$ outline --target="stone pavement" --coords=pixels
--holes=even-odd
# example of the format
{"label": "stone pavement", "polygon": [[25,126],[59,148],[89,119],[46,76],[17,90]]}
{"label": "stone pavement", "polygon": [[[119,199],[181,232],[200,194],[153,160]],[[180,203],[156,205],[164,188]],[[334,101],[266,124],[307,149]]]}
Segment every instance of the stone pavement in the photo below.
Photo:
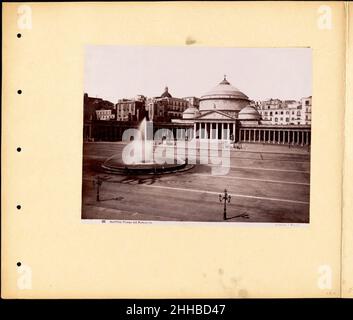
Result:
{"label": "stone pavement", "polygon": [[[230,154],[230,167],[227,175],[216,176],[212,174],[212,164],[198,164],[189,171],[175,174],[134,176],[127,176],[108,174],[102,171],[101,164],[108,157],[123,151],[124,143],[98,143],[84,143],[83,176],[83,195],[82,218],[87,219],[162,221],[193,221],[222,222],[223,204],[219,202],[218,196],[226,187],[232,198],[227,210],[227,222],[265,222],[288,223],[305,223],[309,221],[310,164],[310,155],[308,151],[296,150],[281,146],[246,145],[242,150],[232,150]],[[105,180],[101,188],[101,201],[97,202],[95,197],[96,191],[93,181],[98,175]]]}

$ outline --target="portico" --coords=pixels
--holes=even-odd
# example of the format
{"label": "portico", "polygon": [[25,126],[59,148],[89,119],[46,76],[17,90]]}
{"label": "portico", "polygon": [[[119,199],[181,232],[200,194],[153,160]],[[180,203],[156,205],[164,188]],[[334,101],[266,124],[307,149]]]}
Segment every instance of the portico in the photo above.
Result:
{"label": "portico", "polygon": [[222,140],[233,140],[236,136],[236,118],[229,115],[220,111],[210,111],[194,119],[194,137],[197,137],[199,139]]}

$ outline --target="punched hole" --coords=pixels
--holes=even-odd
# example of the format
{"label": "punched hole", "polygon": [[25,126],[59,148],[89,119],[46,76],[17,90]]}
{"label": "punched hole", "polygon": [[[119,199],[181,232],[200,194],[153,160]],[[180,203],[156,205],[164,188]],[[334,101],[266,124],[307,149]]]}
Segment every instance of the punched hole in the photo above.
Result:
{"label": "punched hole", "polygon": [[22,90],[18,90],[17,92],[18,94],[22,94]]}
{"label": "punched hole", "polygon": [[21,209],[21,205],[17,205],[16,207],[19,211]]}
{"label": "punched hole", "polygon": [[17,150],[17,152],[21,152],[22,148],[21,150],[21,147],[18,147]]}
{"label": "punched hole", "polygon": [[19,38],[21,38],[22,34],[21,36],[21,33],[18,33],[17,36]]}
{"label": "punched hole", "polygon": [[21,266],[21,262],[17,262],[17,266],[20,267]]}

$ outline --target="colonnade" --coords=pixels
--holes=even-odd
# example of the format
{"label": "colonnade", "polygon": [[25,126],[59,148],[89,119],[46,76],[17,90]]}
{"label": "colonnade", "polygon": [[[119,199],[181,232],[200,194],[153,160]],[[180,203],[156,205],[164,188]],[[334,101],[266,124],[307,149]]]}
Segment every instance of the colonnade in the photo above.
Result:
{"label": "colonnade", "polygon": [[241,128],[239,132],[239,141],[248,143],[259,143],[280,144],[311,145],[311,134],[310,130],[286,129],[269,129],[261,128],[257,129],[253,128]]}

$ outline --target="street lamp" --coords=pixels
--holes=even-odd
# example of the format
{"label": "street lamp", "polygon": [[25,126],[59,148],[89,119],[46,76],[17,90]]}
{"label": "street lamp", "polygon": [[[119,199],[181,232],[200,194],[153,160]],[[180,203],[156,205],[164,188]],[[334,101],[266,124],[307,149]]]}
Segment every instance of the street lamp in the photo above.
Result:
{"label": "street lamp", "polygon": [[226,188],[224,191],[224,194],[219,194],[219,200],[220,202],[224,201],[224,205],[223,220],[224,220],[228,219],[226,217],[226,207],[227,203],[230,203],[231,197],[228,193]]}
{"label": "street lamp", "polygon": [[100,200],[100,188],[103,182],[103,179],[101,177],[97,176],[95,182],[94,180],[94,185],[98,186],[97,187],[96,196],[96,201],[99,202]]}

